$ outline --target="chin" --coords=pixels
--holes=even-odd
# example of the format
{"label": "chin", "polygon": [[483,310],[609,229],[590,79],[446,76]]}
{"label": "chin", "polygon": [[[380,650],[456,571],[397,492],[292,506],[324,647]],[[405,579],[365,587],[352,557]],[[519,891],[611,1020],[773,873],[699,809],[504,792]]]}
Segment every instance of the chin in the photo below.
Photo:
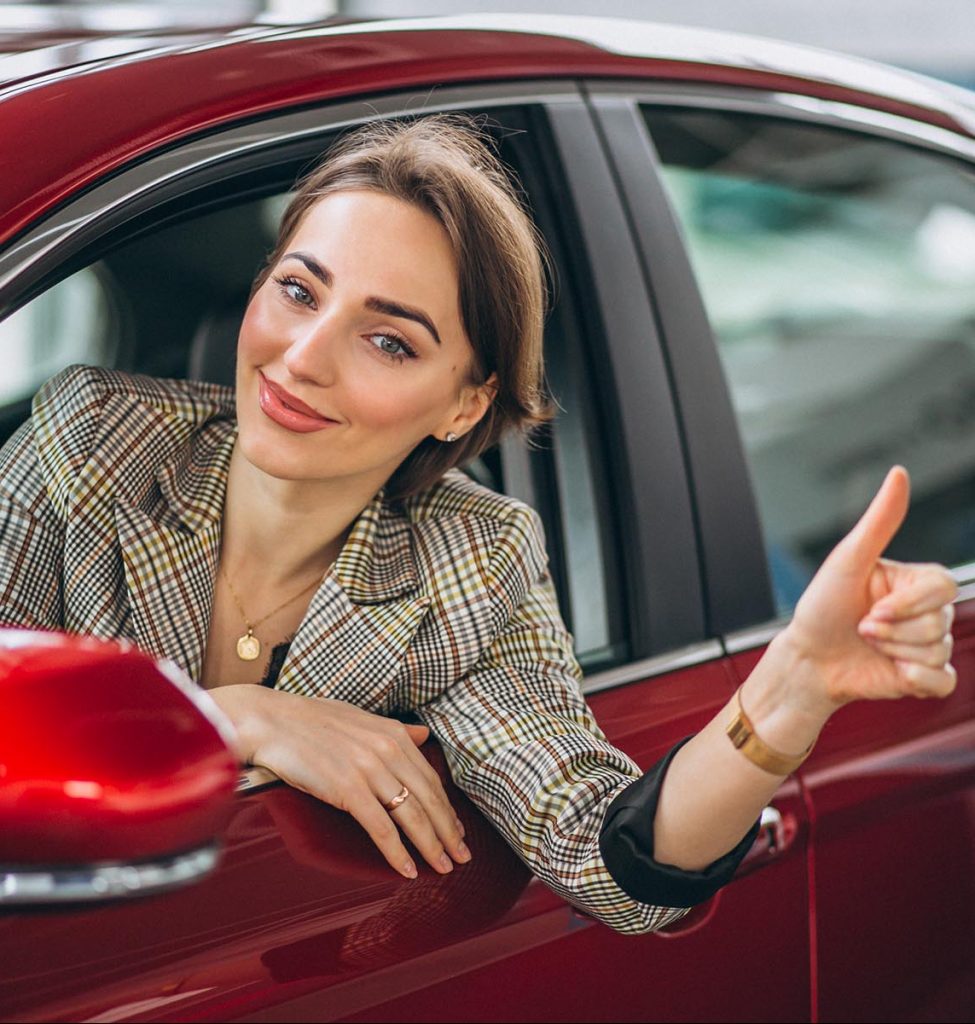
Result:
{"label": "chin", "polygon": [[248,463],[263,473],[276,479],[297,481],[318,479],[323,476],[309,460],[307,454],[292,450],[287,438],[283,439],[265,436],[256,438],[248,431],[241,431],[239,438],[240,452]]}

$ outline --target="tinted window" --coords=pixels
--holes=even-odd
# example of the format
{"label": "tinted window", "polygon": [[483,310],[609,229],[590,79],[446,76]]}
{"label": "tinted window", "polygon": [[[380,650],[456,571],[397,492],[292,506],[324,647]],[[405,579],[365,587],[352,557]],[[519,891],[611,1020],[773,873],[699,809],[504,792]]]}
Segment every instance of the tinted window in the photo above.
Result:
{"label": "tinted window", "polygon": [[853,522],[891,464],[901,462],[911,471],[915,494],[910,518],[891,549],[892,556],[958,565],[975,560],[975,180],[971,169],[953,160],[843,130],[748,115],[645,108],[645,116],[661,158],[666,184],[682,225],[733,396],[763,521],[769,562],[780,612],[790,610],[822,557]]}

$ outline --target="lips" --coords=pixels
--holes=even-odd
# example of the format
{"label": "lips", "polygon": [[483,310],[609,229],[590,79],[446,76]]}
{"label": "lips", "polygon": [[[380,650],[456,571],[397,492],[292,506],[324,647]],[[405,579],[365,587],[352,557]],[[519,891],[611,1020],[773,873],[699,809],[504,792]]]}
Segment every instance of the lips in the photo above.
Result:
{"label": "lips", "polygon": [[322,415],[277,384],[267,379],[263,373],[259,372],[259,402],[261,410],[274,422],[285,429],[297,433],[309,433],[325,429],[338,423]]}

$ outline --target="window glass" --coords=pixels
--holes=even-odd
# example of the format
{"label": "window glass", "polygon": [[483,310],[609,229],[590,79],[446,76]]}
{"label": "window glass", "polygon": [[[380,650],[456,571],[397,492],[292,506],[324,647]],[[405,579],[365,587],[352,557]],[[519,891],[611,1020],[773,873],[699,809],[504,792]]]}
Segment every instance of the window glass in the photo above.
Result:
{"label": "window glass", "polygon": [[849,131],[756,116],[647,107],[644,114],[661,158],[666,185],[682,225],[730,386],[755,487],[779,611],[788,613],[825,553],[852,524],[892,463],[905,464],[913,476],[913,509],[890,551],[892,557],[941,561],[955,566],[975,560],[975,176],[963,163]]}
{"label": "window glass", "polygon": [[549,448],[554,464],[566,566],[562,607],[573,631],[577,653],[584,668],[589,669],[620,660],[623,652],[621,623],[614,607],[615,592],[607,521],[611,511],[607,498],[600,449],[603,440],[594,410],[592,387],[593,375],[587,372],[584,356],[575,337],[556,337],[550,328],[546,352],[547,379],[560,407]]}
{"label": "window glass", "polygon": [[0,322],[0,350],[3,354],[4,372],[0,377],[0,408],[22,403],[31,397],[41,383],[63,367],[72,363],[110,365],[114,359],[115,318],[108,291],[96,269],[87,268],[66,279]]}

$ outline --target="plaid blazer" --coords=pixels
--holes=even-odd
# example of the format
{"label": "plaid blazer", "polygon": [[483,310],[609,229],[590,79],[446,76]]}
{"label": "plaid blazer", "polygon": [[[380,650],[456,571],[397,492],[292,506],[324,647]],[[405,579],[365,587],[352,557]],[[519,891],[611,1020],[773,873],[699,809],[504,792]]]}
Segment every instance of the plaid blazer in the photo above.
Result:
{"label": "plaid blazer", "polygon": [[[622,932],[645,932],[679,916],[683,911],[641,904],[625,894],[606,869],[598,844],[606,807],[641,772],[631,760],[606,741],[580,694],[580,671],[551,586],[538,517],[523,504],[480,487],[455,470],[426,492],[395,505],[378,495],[359,516],[339,557],[313,598],[278,678],[278,689],[344,700],[376,713],[415,712],[439,738],[455,779],[539,877],[565,898]],[[133,640],[144,649],[176,661],[195,679],[201,671],[218,556],[225,485],[236,429],[231,389],[74,366],[45,385],[35,398],[32,415],[0,454],[0,621]]]}

